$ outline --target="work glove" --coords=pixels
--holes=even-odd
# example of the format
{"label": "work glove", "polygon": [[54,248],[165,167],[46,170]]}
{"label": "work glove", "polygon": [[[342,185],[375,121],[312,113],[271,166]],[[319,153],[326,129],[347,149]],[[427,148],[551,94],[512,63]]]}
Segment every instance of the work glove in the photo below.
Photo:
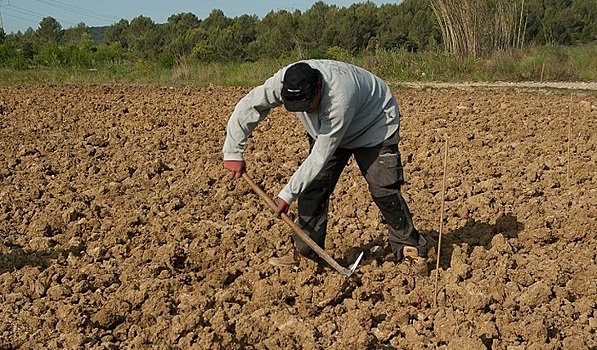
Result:
{"label": "work glove", "polygon": [[236,178],[240,178],[245,171],[246,173],[246,164],[244,160],[239,161],[237,160],[225,160],[224,163],[224,167],[230,171],[233,175]]}
{"label": "work glove", "polygon": [[280,217],[282,213],[287,214],[289,209],[289,205],[287,202],[280,198],[278,198],[277,203],[278,205],[274,215],[278,218]]}

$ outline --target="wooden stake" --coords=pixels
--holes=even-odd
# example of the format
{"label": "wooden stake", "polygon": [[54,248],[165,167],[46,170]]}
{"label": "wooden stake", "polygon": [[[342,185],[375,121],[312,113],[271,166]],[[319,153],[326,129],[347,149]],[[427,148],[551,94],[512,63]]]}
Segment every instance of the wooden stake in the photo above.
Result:
{"label": "wooden stake", "polygon": [[448,148],[448,140],[446,136],[444,155],[443,171],[442,192],[442,199],[440,213],[440,221],[438,243],[437,248],[437,252],[435,280],[434,305],[435,309],[437,306],[438,282],[439,269],[441,250],[441,246],[443,231],[443,218],[445,201],[446,181],[447,168]]}
{"label": "wooden stake", "polygon": [[572,94],[570,94],[569,110],[568,119],[568,129],[567,150],[567,165],[566,184],[567,188],[569,191],[570,173],[570,162],[571,134],[571,112],[572,98]]}

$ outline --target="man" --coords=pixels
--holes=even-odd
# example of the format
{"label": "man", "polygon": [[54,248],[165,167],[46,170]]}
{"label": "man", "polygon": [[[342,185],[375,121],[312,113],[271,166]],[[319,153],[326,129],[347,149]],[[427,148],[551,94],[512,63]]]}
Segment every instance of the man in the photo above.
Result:
{"label": "man", "polygon": [[[308,133],[310,145],[310,154],[299,167],[279,194],[276,215],[287,213],[290,205],[297,199],[298,205],[298,225],[308,232],[310,236],[320,247],[324,248],[327,228],[328,201],[343,169],[352,155],[367,182],[373,199],[387,222],[390,246],[397,260],[413,274],[427,275],[427,252],[426,241],[413,226],[411,214],[400,192],[400,188],[403,183],[403,171],[398,147],[399,121],[399,107],[389,87],[383,80],[362,68],[347,63],[330,60],[306,60],[282,68],[262,85],[255,88],[239,101],[228,122],[226,139],[223,148],[225,166],[237,179],[246,171],[243,150],[248,137],[259,122],[265,118],[271,109],[282,104],[300,120]],[[276,266],[298,265],[301,256],[315,258],[314,252],[295,233],[293,237],[294,249],[288,255],[271,259],[270,263]]]}

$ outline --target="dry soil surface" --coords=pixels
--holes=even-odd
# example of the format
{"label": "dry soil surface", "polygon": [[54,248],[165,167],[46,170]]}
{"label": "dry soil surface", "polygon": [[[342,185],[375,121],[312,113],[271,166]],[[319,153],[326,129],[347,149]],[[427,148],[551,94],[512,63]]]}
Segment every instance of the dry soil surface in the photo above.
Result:
{"label": "dry soil surface", "polygon": [[[332,198],[327,251],[343,266],[349,266],[362,250],[366,253],[353,278],[347,279],[328,266],[305,260],[298,269],[270,267],[268,259],[289,250],[290,229],[271,212],[243,180],[233,180],[222,165],[220,153],[228,117],[247,88],[170,88],[127,86],[0,87],[0,349],[379,349],[597,349],[597,112],[595,91],[548,91],[509,89],[403,89],[394,91],[402,108],[401,148],[407,182],[403,189],[418,228],[430,244],[430,276],[414,278],[400,272],[389,249],[384,226],[354,163],[350,162]],[[248,173],[271,197],[275,196],[307,154],[307,142],[298,121],[279,107],[256,130],[247,147]],[[446,182],[442,180],[447,145]]]}

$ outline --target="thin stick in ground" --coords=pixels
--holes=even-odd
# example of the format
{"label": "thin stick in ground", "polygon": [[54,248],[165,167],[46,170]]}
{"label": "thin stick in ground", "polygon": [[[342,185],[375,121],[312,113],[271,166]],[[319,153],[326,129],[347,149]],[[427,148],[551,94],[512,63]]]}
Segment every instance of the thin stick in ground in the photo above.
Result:
{"label": "thin stick in ground", "polygon": [[571,111],[572,99],[572,95],[571,93],[568,109],[568,128],[567,149],[567,157],[566,182],[567,190],[571,189],[570,188],[570,162],[571,156],[570,158],[571,138]]}
{"label": "thin stick in ground", "polygon": [[438,281],[439,270],[441,250],[441,246],[443,231],[443,218],[445,202],[446,180],[447,169],[448,139],[446,138],[445,144],[444,157],[443,170],[442,193],[442,197],[440,213],[440,221],[438,242],[437,249],[437,254],[435,274],[435,280],[434,303],[434,307],[437,307]]}

